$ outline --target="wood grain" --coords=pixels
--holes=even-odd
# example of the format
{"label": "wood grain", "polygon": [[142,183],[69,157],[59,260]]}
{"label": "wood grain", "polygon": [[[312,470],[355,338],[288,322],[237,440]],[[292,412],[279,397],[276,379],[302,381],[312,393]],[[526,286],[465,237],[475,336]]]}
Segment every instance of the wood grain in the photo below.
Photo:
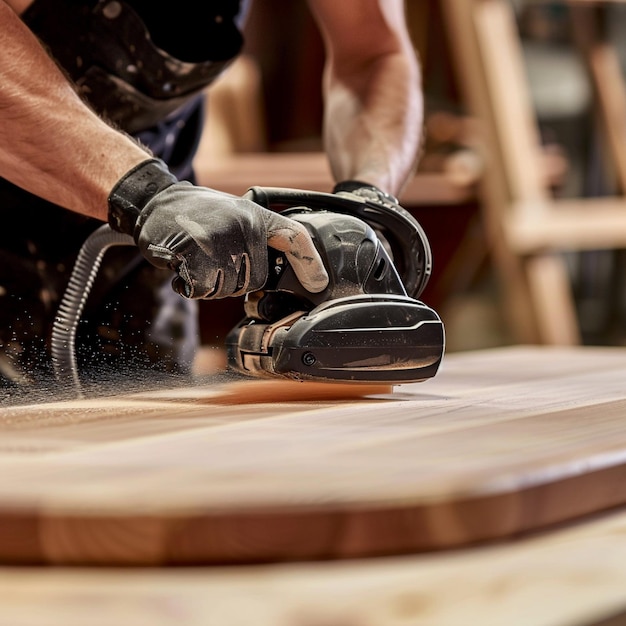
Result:
{"label": "wood grain", "polygon": [[382,555],[439,549],[512,536],[626,502],[626,350],[617,348],[555,348],[519,347],[447,356],[440,374],[430,382],[396,387],[394,392],[339,399],[324,398],[288,395],[282,403],[275,394],[257,403],[223,402],[229,383],[105,398],[1,409],[0,413],[0,557],[4,562],[141,564],[240,563]]}

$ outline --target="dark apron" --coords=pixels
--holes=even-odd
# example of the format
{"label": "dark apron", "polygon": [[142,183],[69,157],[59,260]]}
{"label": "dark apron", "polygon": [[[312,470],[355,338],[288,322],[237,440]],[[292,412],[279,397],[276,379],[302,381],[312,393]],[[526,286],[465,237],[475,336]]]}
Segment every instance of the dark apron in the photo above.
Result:
{"label": "dark apron", "polygon": [[[140,140],[169,165],[178,178],[194,181],[192,162],[203,126],[203,91],[241,50],[242,39],[238,24],[243,14],[239,1],[178,0],[176,17],[158,15],[162,3],[145,0],[118,1],[36,0],[22,17],[97,112]],[[51,376],[50,340],[53,321],[77,254],[86,237],[102,223],[50,204],[0,178],[0,206],[5,220],[0,231],[0,385],[6,401],[14,399],[16,390],[47,387]],[[179,297],[170,287],[172,274],[147,264],[131,246],[111,248],[106,255],[83,314],[77,337],[77,356],[85,380],[115,380],[114,373],[125,369],[125,381],[134,377],[127,372],[189,373],[198,338],[196,303]]]}

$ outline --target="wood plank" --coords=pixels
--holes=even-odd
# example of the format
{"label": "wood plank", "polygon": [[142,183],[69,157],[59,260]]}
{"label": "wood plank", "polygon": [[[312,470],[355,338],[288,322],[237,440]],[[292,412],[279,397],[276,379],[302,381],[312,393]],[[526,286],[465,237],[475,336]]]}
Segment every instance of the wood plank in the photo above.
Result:
{"label": "wood plank", "polygon": [[[304,153],[241,153],[223,157],[217,162],[208,163],[199,161],[196,167],[198,179],[201,184],[218,189],[224,192],[242,196],[251,186],[265,186],[288,187],[327,192],[331,191],[334,183],[325,154],[317,152]],[[454,174],[436,173],[417,173],[408,183],[400,195],[400,201],[408,206],[430,204],[452,205],[471,201],[475,197],[474,180],[469,185],[455,182],[457,178]]]}
{"label": "wood plank", "polygon": [[538,251],[553,250],[572,250],[617,249],[626,247],[626,199],[618,197],[606,197],[590,199],[557,199],[551,208],[546,205],[537,204],[522,210],[516,210],[502,219],[511,248],[519,254],[530,254]]}
{"label": "wood plank", "polygon": [[439,549],[513,535],[626,502],[626,350],[615,348],[517,348],[449,355],[439,376],[425,383],[395,387],[394,393],[336,400],[307,395],[305,382],[301,398],[272,396],[257,404],[225,403],[224,388],[216,385],[38,405],[9,407],[0,410],[0,558],[6,562],[91,563],[211,563],[351,557]]}
{"label": "wood plank", "polygon": [[508,542],[424,555],[331,562],[229,567],[135,568],[0,568],[0,623],[16,626],[107,626],[111,624],[131,624],[135,626],[218,626],[227,625],[283,626],[324,625],[413,626],[593,626],[623,625],[626,614],[626,510],[622,509],[569,526]]}

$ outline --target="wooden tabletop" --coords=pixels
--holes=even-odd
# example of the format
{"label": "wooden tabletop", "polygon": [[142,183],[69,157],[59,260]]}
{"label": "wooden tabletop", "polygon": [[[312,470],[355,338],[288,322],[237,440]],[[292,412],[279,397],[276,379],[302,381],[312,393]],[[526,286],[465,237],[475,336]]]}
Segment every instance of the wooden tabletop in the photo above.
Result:
{"label": "wooden tabletop", "polygon": [[359,398],[371,389],[324,386],[325,392],[304,383],[232,382],[59,403],[1,408],[0,414],[0,557],[4,562],[74,564],[144,564],[243,563],[401,554],[442,549],[507,538],[626,502],[626,350],[617,348],[545,348],[519,347],[448,355],[436,379]]}

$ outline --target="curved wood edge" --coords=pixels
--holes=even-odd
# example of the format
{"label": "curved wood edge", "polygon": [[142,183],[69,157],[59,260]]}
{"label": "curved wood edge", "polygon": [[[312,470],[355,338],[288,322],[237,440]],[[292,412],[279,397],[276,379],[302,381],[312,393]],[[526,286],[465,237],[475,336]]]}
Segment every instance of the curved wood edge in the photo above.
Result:
{"label": "curved wood edge", "polygon": [[[412,503],[390,507],[375,504],[350,507],[330,507],[266,508],[169,515],[104,515],[74,514],[60,511],[3,510],[0,515],[0,561],[6,564],[101,565],[129,565],[144,566],[259,563],[340,559],[406,554],[440,550],[499,540],[538,530],[621,505],[626,501],[626,465],[616,465],[593,472],[570,476],[564,479],[535,485],[515,491],[476,495],[452,502]],[[578,497],[584,491],[586,498]]]}

